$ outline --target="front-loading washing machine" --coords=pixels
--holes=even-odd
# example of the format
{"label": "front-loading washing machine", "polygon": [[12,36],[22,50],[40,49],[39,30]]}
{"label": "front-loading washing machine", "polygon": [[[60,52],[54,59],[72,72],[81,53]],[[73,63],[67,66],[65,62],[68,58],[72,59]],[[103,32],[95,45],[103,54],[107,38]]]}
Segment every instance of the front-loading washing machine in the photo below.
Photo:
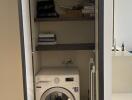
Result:
{"label": "front-loading washing machine", "polygon": [[80,100],[80,89],[79,82],[80,84],[79,79],[79,72],[77,68],[63,68],[59,67],[57,68],[43,68],[36,76],[36,80],[35,78],[36,84],[35,83],[36,91],[36,100]]}

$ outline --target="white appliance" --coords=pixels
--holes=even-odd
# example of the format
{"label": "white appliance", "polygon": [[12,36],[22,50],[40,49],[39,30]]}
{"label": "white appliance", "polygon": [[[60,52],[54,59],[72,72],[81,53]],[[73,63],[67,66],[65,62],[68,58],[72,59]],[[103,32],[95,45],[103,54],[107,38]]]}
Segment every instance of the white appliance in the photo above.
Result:
{"label": "white appliance", "polygon": [[80,94],[79,77],[79,72],[77,68],[45,68],[41,70],[36,76],[36,100],[80,100]]}

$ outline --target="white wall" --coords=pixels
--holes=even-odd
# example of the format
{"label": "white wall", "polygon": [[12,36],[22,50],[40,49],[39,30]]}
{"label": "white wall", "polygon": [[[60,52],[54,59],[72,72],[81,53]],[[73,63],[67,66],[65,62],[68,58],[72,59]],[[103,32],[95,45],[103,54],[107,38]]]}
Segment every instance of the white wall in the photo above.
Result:
{"label": "white wall", "polygon": [[[132,30],[131,26],[132,20],[131,21],[132,15],[131,11],[132,7],[132,1],[130,0],[115,0],[115,11],[114,9],[115,13],[115,33],[114,31],[116,40],[118,46],[122,46],[121,45],[123,41],[125,44],[126,49],[130,51],[132,51],[132,38],[131,40],[132,34]],[[132,67],[131,69],[132,63],[131,64],[132,57],[130,56],[125,56],[119,55],[121,56],[114,56],[112,59],[112,63],[113,71],[112,73],[113,77],[112,81],[113,81],[112,85],[113,85],[112,89],[113,93],[131,93],[132,91],[132,86],[131,71]]]}
{"label": "white wall", "polygon": [[131,3],[132,5],[132,0],[115,0],[115,36],[117,43],[118,47],[119,45],[120,47],[123,41],[125,44],[126,49],[130,51],[132,51],[132,26],[131,28],[132,24],[131,25],[132,21],[132,15],[131,11],[132,7]]}
{"label": "white wall", "polygon": [[113,8],[112,10],[113,6],[113,0],[104,0],[104,100],[112,100],[112,55],[111,51],[112,43],[112,39],[113,23]]}
{"label": "white wall", "polygon": [[23,83],[22,70],[21,53],[20,38],[19,25],[18,8],[18,0],[0,0],[0,100],[24,100],[23,91]]}
{"label": "white wall", "polygon": [[113,80],[112,84],[113,88],[112,86],[112,92],[115,93],[132,93],[132,56],[113,56],[112,59],[112,64],[113,68],[112,72],[113,70],[112,75],[113,76],[112,79],[113,77],[112,82]]}

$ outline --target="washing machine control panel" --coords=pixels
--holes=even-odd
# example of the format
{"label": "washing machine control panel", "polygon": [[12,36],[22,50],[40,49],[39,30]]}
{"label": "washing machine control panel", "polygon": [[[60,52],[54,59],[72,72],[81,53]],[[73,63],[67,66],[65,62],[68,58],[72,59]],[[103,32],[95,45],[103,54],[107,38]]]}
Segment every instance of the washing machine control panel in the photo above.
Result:
{"label": "washing machine control panel", "polygon": [[57,76],[54,80],[54,83],[57,84],[61,81],[60,80]]}
{"label": "washing machine control panel", "polygon": [[74,91],[75,92],[79,92],[79,87],[73,87]]}
{"label": "washing machine control panel", "polygon": [[69,78],[65,78],[66,83],[67,82],[71,82],[74,81],[74,78],[72,77],[67,77]]}
{"label": "washing machine control panel", "polygon": [[[72,77],[68,77],[64,78],[64,81],[67,82],[73,82],[74,80],[74,78]],[[60,82],[60,78],[59,77],[55,77],[54,79],[54,83],[57,84],[61,83]]]}

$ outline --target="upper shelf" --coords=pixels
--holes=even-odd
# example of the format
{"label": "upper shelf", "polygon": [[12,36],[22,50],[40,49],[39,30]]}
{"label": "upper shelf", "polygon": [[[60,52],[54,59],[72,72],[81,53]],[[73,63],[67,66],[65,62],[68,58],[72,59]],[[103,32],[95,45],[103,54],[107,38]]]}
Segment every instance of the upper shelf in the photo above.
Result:
{"label": "upper shelf", "polygon": [[57,17],[55,18],[35,18],[35,22],[39,22],[48,21],[81,21],[94,20],[96,18],[94,17]]}

